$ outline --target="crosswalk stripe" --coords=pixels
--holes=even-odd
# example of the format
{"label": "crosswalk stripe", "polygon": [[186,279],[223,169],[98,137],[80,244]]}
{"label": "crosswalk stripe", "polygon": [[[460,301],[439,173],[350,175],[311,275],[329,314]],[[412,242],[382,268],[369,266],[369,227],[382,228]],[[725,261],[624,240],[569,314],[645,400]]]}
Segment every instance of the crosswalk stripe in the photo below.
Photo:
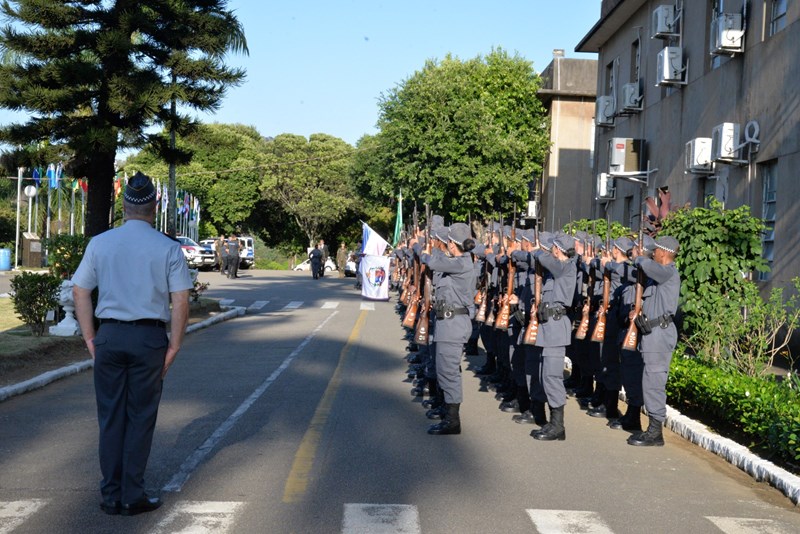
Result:
{"label": "crosswalk stripe", "polygon": [[612,530],[604,523],[598,513],[589,511],[557,510],[526,509],[539,534],[560,534],[564,533],[579,534],[613,534]]}
{"label": "crosswalk stripe", "polygon": [[18,527],[30,516],[36,512],[49,501],[40,499],[0,502],[0,534],[8,534]]}
{"label": "crosswalk stripe", "polygon": [[235,515],[244,503],[236,502],[191,501],[177,503],[162,520],[156,526],[154,534],[190,534],[223,533],[228,532],[233,524]]}
{"label": "crosswalk stripe", "polygon": [[234,301],[234,299],[220,299],[219,304],[221,306],[230,306]]}
{"label": "crosswalk stripe", "polygon": [[321,309],[333,309],[338,308],[339,304],[339,302],[333,301],[326,301],[321,307]]}
{"label": "crosswalk stripe", "polygon": [[716,527],[727,534],[760,534],[764,533],[779,534],[792,532],[792,530],[784,530],[776,521],[769,519],[741,518],[710,516],[706,516],[706,519],[710,520]]}
{"label": "crosswalk stripe", "polygon": [[420,534],[419,515],[416,506],[395,504],[367,504],[345,503],[344,508],[344,515],[342,529],[342,534]]}
{"label": "crosswalk stripe", "polygon": [[303,303],[303,301],[292,301],[290,302],[284,306],[283,310],[298,309]]}
{"label": "crosswalk stripe", "polygon": [[260,310],[270,302],[271,301],[255,301],[246,309],[251,310]]}
{"label": "crosswalk stripe", "polygon": [[373,311],[375,310],[375,303],[373,302],[361,302],[360,306],[360,310],[364,310]]}

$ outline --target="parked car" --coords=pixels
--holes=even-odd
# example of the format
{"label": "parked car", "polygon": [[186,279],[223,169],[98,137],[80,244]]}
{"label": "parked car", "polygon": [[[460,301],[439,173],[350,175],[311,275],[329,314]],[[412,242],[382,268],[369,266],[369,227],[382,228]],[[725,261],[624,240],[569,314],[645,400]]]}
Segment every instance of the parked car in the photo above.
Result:
{"label": "parked car", "polygon": [[187,261],[190,267],[201,269],[206,268],[211,269],[215,263],[215,258],[213,250],[202,246],[190,238],[183,236],[177,236],[178,241],[180,241],[182,250]]}
{"label": "parked car", "polygon": [[344,272],[345,276],[350,277],[355,277],[357,273],[356,271],[357,267],[356,262],[350,258],[345,265]]}
{"label": "parked car", "polygon": [[[254,265],[254,242],[252,237],[246,236],[238,238],[240,245],[240,249],[239,253],[240,257],[240,268],[247,269]],[[205,239],[200,241],[200,244],[209,249],[213,256],[214,252],[214,245],[216,241],[215,239]],[[213,264],[214,267],[218,267],[215,260]]]}
{"label": "parked car", "polygon": [[[307,259],[294,267],[294,271],[310,271],[310,259]],[[332,271],[336,270],[336,266],[334,262],[331,258],[328,258],[325,263],[325,271]]]}

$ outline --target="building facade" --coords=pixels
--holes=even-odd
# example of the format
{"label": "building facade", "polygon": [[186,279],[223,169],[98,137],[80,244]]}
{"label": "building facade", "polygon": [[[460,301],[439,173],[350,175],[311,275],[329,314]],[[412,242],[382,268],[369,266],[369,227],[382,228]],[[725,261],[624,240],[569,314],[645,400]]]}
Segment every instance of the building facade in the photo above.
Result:
{"label": "building facade", "polygon": [[551,149],[544,165],[541,183],[536,185],[536,196],[540,210],[540,226],[543,230],[552,231],[560,229],[571,220],[591,217],[593,213],[594,196],[593,187],[587,184],[585,177],[592,176],[594,141],[594,127],[592,119],[594,115],[597,79],[597,60],[565,58],[563,50],[554,50],[554,60],[541,72],[542,84],[539,96],[547,110],[550,126]]}
{"label": "building facade", "polygon": [[800,1],[782,0],[602,0],[600,19],[575,49],[579,52],[598,52],[595,158],[596,199],[595,216],[604,216],[607,209],[614,220],[638,229],[642,195],[657,197],[659,190],[670,192],[672,207],[706,205],[712,194],[728,208],[750,205],[752,215],[762,218],[769,227],[763,238],[764,255],[772,270],[761,278],[769,286],[783,286],[800,273],[800,235],[798,221],[800,194],[800,94]]}

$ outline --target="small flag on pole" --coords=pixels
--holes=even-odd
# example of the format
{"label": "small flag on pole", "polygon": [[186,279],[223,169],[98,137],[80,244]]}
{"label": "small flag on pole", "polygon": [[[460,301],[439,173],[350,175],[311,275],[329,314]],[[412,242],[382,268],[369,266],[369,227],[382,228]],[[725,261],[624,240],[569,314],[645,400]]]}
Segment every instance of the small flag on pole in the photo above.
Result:
{"label": "small flag on pole", "polygon": [[396,222],[395,226],[393,239],[392,246],[396,247],[399,242],[402,231],[403,226],[402,215],[402,189],[400,189],[397,206]]}

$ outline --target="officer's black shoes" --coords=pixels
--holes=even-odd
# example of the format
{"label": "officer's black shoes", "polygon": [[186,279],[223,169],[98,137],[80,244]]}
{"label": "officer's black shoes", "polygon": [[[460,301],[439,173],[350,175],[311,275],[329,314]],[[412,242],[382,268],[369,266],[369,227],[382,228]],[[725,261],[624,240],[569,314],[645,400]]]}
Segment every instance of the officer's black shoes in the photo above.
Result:
{"label": "officer's black shoes", "polygon": [[426,418],[433,420],[440,420],[444,418],[446,411],[444,404],[436,407],[428,410],[426,413]]}
{"label": "officer's black shoes", "polygon": [[605,405],[601,405],[596,407],[587,409],[587,415],[598,418],[602,417],[606,417],[606,409]]}
{"label": "officer's black shoes", "polygon": [[564,423],[564,406],[556,407],[551,406],[550,410],[551,414],[551,421],[548,423],[538,431],[532,433],[534,439],[542,441],[562,441],[566,438]]}
{"label": "officer's black shoes", "polygon": [[415,397],[419,397],[430,393],[430,389],[427,385],[423,383],[411,389],[411,395]]}
{"label": "officer's black shoes", "polygon": [[662,431],[662,423],[650,416],[648,428],[646,431],[634,434],[628,438],[627,442],[629,445],[640,446],[664,446],[664,441]]}
{"label": "officer's black shoes", "polygon": [[540,426],[544,426],[547,422],[546,414],[545,409],[545,403],[541,401],[532,401],[531,411],[534,417],[534,422]]}
{"label": "officer's black shoes", "polygon": [[512,421],[519,424],[536,424],[535,418],[531,411],[525,411],[525,412],[513,416]]}
{"label": "officer's black shoes", "polygon": [[417,351],[413,353],[410,353],[406,358],[409,364],[418,364],[422,363],[422,361]]}
{"label": "officer's black shoes", "polygon": [[506,413],[520,413],[520,408],[518,400],[515,398],[510,400],[502,402],[499,407],[500,410]]}
{"label": "officer's black shoes", "polygon": [[119,515],[121,510],[121,501],[108,501],[104,500],[100,502],[100,507],[102,511],[109,515]]}
{"label": "officer's black shoes", "polygon": [[641,416],[641,406],[634,406],[629,404],[625,414],[621,417],[617,419],[613,419],[609,421],[608,426],[613,429],[619,429],[629,431],[635,431],[642,432],[640,415]]}
{"label": "officer's black shoes", "polygon": [[590,406],[590,398],[586,397],[578,397],[577,400],[580,409],[584,410],[588,410]]}
{"label": "officer's black shoes", "polygon": [[145,496],[131,504],[121,504],[120,514],[124,516],[131,516],[153,511],[157,509],[161,506],[162,502],[159,498],[146,496]]}
{"label": "officer's black shoes", "polygon": [[606,417],[609,419],[618,419],[621,415],[618,408],[619,404],[619,390],[607,390],[605,396],[605,400],[604,404],[606,409]]}
{"label": "officer's black shoes", "polygon": [[452,404],[444,403],[445,413],[443,420],[439,423],[430,427],[427,432],[432,435],[455,435],[461,433],[460,418],[459,412],[460,404]]}

